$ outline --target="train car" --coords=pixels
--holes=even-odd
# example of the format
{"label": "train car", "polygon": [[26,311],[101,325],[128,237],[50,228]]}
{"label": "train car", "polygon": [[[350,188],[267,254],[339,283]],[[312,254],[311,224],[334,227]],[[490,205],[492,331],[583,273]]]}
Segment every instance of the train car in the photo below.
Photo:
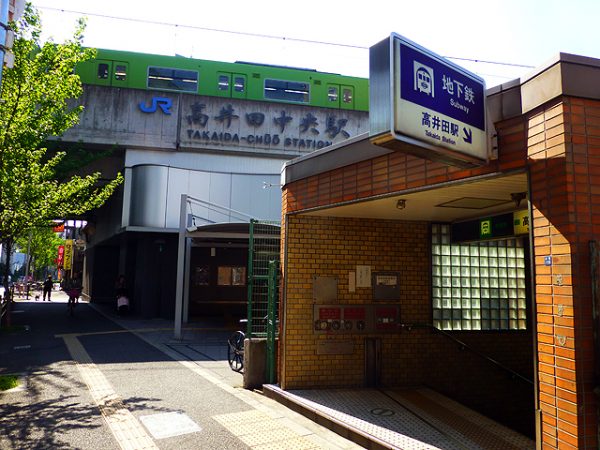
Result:
{"label": "train car", "polygon": [[102,49],[98,49],[96,57],[79,65],[77,71],[84,84],[177,92],[210,96],[296,104],[340,109],[364,111],[368,111],[368,79],[321,72],[315,70],[240,62],[230,63],[188,58],[179,56],[169,56]]}

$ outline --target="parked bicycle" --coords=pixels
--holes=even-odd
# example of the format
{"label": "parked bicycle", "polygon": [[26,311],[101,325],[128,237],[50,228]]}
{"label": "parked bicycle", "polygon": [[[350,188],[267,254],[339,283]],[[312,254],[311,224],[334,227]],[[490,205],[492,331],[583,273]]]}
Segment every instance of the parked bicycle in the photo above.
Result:
{"label": "parked bicycle", "polygon": [[[244,348],[245,332],[239,330],[232,333],[228,340],[228,361],[230,368],[234,371],[241,373],[243,372],[244,362]],[[247,323],[247,319],[241,319],[239,324]]]}

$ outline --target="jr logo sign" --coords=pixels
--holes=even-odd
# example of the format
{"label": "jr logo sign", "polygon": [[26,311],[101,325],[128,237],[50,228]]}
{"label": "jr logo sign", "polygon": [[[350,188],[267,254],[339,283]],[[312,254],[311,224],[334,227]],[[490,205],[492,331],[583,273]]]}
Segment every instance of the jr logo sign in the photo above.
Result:
{"label": "jr logo sign", "polygon": [[171,115],[172,100],[168,98],[164,97],[153,97],[150,106],[148,106],[142,102],[139,103],[139,107],[142,112],[147,113],[153,113],[157,111],[157,107],[161,109],[163,113],[167,115]]}

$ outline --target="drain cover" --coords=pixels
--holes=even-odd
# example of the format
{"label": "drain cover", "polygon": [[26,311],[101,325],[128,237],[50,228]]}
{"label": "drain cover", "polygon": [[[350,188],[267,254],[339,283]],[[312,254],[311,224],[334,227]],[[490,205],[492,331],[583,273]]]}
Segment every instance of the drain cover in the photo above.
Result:
{"label": "drain cover", "polygon": [[177,412],[173,412],[169,413],[164,413],[142,416],[139,419],[152,435],[156,439],[161,439],[201,431],[201,428],[190,418],[185,414]]}
{"label": "drain cover", "polygon": [[383,408],[376,408],[371,410],[370,409],[371,414],[378,416],[381,416],[386,417],[394,415],[396,413],[392,410],[391,410]]}

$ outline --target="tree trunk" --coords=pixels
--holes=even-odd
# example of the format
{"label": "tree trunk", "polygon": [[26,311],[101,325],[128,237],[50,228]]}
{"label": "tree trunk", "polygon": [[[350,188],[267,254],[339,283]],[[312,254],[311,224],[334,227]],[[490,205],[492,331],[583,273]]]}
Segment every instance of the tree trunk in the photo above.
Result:
{"label": "tree trunk", "polygon": [[9,290],[9,282],[10,270],[11,258],[13,247],[13,240],[10,238],[3,240],[3,245],[5,249],[6,255],[6,263],[4,268],[4,272],[2,276],[2,284],[5,289],[5,293],[8,294]]}

